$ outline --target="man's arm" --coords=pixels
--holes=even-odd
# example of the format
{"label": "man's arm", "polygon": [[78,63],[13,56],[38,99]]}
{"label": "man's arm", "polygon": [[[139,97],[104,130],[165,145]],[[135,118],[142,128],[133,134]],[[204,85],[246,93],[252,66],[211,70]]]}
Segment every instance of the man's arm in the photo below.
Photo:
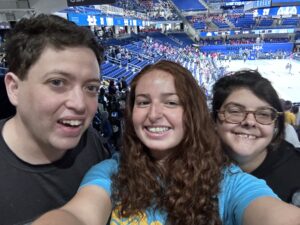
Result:
{"label": "man's arm", "polygon": [[112,207],[110,198],[107,192],[103,189],[99,187],[93,185],[81,188],[78,192],[66,205],[59,209],[51,211],[45,214],[35,221],[32,225],[95,225],[106,225],[111,212]]}
{"label": "man's arm", "polygon": [[243,218],[243,225],[252,225],[256,224],[271,225],[300,225],[300,209],[290,204],[288,204],[278,199],[270,197],[262,197],[253,201],[246,209]]}

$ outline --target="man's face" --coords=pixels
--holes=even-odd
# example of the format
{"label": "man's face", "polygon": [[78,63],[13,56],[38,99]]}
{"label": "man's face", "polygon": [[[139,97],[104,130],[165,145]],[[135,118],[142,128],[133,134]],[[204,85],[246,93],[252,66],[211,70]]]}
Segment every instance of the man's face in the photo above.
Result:
{"label": "man's face", "polygon": [[33,147],[50,153],[60,151],[65,151],[76,146],[84,132],[88,127],[95,114],[97,107],[97,97],[98,89],[100,84],[99,79],[99,66],[95,55],[92,50],[82,47],[74,47],[61,50],[56,50],[52,48],[46,48],[36,63],[30,67],[26,79],[22,81],[18,80],[18,85],[15,104],[17,108],[17,113],[16,118],[25,136]]}

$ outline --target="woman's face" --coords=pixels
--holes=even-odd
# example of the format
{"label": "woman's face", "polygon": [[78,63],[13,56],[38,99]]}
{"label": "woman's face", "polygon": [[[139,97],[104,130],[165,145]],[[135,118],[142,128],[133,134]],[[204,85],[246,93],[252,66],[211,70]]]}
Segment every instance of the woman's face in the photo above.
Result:
{"label": "woman's face", "polygon": [[132,118],[135,131],[140,140],[149,148],[153,156],[158,159],[161,159],[168,155],[182,140],[184,135],[183,114],[183,109],[175,88],[173,75],[160,70],[154,70],[143,75],[138,82],[135,92],[135,99]]}
{"label": "woman's face", "polygon": [[[267,147],[272,140],[275,127],[274,122],[268,125],[264,125],[256,121],[253,113],[249,113],[243,121],[233,124],[225,120],[224,114],[218,113],[217,130],[223,142],[228,148],[228,153],[242,168],[248,172],[250,172],[257,168],[263,161],[267,153]],[[249,111],[254,111],[271,107],[267,102],[259,98],[248,89],[246,88],[241,88],[233,91],[224,102],[219,111],[221,111],[230,106],[232,111],[242,109]]]}

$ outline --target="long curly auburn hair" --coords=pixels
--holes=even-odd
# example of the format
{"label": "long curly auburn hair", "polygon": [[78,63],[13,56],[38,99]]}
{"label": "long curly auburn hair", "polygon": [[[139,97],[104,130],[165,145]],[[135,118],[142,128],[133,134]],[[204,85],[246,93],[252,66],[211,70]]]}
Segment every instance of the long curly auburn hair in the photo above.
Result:
{"label": "long curly auburn hair", "polygon": [[[217,196],[219,192],[219,185],[222,179],[222,170],[226,163],[226,157],[221,149],[219,137],[215,131],[213,123],[207,107],[206,98],[203,92],[190,72],[185,68],[174,62],[163,60],[155,64],[146,66],[133,80],[131,84],[131,90],[126,101],[125,125],[118,173],[113,176],[112,195],[113,200],[117,203],[120,208],[120,217],[127,217],[135,215],[142,215],[146,209],[152,207],[167,213],[167,223],[174,225],[214,225],[221,224],[219,216]],[[148,149],[140,140],[137,136],[133,126],[132,115],[135,99],[135,91],[140,78],[154,70],[158,70],[166,72],[173,76],[176,90],[183,108],[183,120],[185,133],[183,139],[168,158],[161,163],[152,157]]]}

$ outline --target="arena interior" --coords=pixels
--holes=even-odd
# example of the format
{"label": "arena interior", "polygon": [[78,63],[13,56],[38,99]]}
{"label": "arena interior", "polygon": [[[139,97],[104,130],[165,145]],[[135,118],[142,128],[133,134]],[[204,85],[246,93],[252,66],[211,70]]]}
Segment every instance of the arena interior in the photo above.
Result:
{"label": "arena interior", "polygon": [[[300,9],[300,0],[247,0],[243,1],[233,0],[94,0],[59,0],[55,1],[39,0],[0,0],[0,44],[5,43],[5,35],[14,25],[21,18],[41,13],[50,13],[59,15],[81,26],[85,26],[92,30],[100,43],[105,47],[105,62],[101,65],[103,84],[103,89],[107,94],[109,84],[117,86],[121,80],[129,86],[132,79],[144,66],[162,59],[167,59],[179,62],[191,71],[199,83],[205,90],[208,100],[211,98],[211,88],[215,80],[229,72],[245,68],[256,69],[271,81],[282,99],[289,100],[296,105],[300,104],[300,21],[299,17]],[[1,55],[0,74],[2,78],[6,71],[4,51],[1,47]],[[122,109],[124,89],[118,92],[118,104]],[[1,95],[6,95],[2,86]],[[0,110],[5,111],[5,107]]]}

